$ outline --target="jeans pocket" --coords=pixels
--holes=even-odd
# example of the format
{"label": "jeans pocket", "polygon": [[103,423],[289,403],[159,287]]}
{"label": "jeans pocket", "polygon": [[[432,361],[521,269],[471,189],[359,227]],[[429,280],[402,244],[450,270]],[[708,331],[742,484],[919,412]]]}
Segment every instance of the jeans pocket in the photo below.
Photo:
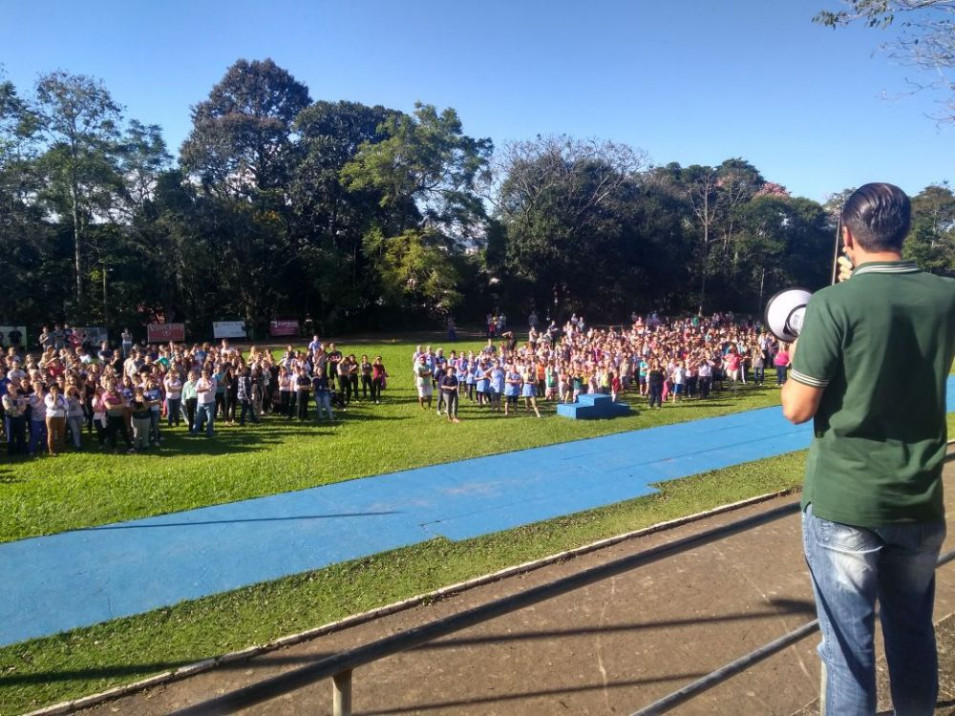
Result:
{"label": "jeans pocket", "polygon": [[942,520],[941,522],[929,523],[922,526],[922,537],[921,542],[923,546],[932,549],[939,550],[941,547],[947,535],[946,523]]}
{"label": "jeans pocket", "polygon": [[849,553],[863,553],[877,551],[882,545],[882,541],[876,533],[867,529],[828,520],[812,515],[811,504],[807,506],[804,516],[805,531],[811,532],[812,541],[816,544],[831,550]]}
{"label": "jeans pocket", "polygon": [[816,544],[828,544],[830,537],[830,528],[835,523],[816,517],[812,512],[813,503],[809,503],[806,507],[803,513],[803,524],[804,540],[810,540]]}

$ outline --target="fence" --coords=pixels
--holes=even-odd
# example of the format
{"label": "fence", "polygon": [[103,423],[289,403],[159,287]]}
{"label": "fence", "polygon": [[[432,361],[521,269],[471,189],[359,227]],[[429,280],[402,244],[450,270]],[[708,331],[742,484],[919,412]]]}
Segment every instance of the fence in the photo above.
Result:
{"label": "fence", "polygon": [[[799,502],[786,505],[600,565],[548,583],[364,645],[320,659],[305,666],[175,712],[175,716],[191,716],[233,713],[328,678],[333,682],[333,716],[351,716],[353,670],[357,668],[459,631],[636,568],[799,512]],[[804,638],[818,629],[818,621],[814,620],[635,712],[632,716],[648,716],[666,711]],[[955,559],[955,550],[940,556],[937,567]],[[952,452],[947,459],[955,458]]]}

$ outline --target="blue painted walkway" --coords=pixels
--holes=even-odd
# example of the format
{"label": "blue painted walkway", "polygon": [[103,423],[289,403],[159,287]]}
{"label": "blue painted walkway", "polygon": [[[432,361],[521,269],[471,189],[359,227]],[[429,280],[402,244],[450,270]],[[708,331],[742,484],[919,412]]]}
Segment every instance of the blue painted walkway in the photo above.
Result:
{"label": "blue painted walkway", "polygon": [[[602,506],[655,492],[649,485],[805,448],[811,436],[810,426],[791,426],[776,407],[767,409],[400,472],[284,494],[14,542],[0,545],[0,576],[4,597],[0,605],[0,646],[92,624],[425,541],[438,536],[459,540]],[[949,379],[949,411],[955,400],[955,380]]]}

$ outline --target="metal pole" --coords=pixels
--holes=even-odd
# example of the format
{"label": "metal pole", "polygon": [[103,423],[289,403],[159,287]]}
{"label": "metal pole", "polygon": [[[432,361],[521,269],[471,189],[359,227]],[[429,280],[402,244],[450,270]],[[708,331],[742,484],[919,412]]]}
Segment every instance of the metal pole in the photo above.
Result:
{"label": "metal pole", "polygon": [[635,712],[630,716],[654,716],[662,714],[699,693],[712,687],[745,670],[750,666],[801,640],[818,629],[818,620],[814,620],[767,644],[725,665],[703,677]]}
{"label": "metal pole", "polygon": [[103,293],[104,328],[108,331],[109,319],[108,308],[107,285],[107,268],[105,263],[101,263],[102,275]]}
{"label": "metal pole", "polygon": [[[664,713],[695,696],[719,684],[742,671],[797,642],[818,630],[818,618],[803,625],[792,631],[696,680],[631,714],[631,716],[656,716]],[[955,550],[951,550],[937,558],[936,569],[955,560]]]}
{"label": "metal pole", "polygon": [[630,555],[572,574],[549,583],[529,588],[523,591],[405,631],[390,635],[351,650],[332,655],[303,666],[189,707],[173,712],[176,716],[202,716],[231,713],[271,699],[320,680],[414,647],[480,623],[641,566],[659,561],[674,554],[765,524],[799,511],[799,502],[793,502],[785,505]]}
{"label": "metal pole", "polygon": [[834,242],[831,281],[832,285],[836,284],[838,279],[838,261],[841,251],[842,223],[841,218],[837,223],[836,233]]}
{"label": "metal pole", "polygon": [[345,670],[333,676],[332,680],[333,686],[333,716],[351,716],[352,712],[352,670]]}

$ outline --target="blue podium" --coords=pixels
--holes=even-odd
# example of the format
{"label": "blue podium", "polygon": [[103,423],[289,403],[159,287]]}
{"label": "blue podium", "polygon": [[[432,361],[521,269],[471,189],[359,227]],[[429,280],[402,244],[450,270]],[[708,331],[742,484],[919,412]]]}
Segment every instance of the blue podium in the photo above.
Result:
{"label": "blue podium", "polygon": [[630,406],[625,403],[611,401],[611,396],[602,394],[583,394],[578,396],[578,402],[571,404],[558,404],[557,409],[557,415],[573,419],[599,419],[625,416],[630,414]]}

